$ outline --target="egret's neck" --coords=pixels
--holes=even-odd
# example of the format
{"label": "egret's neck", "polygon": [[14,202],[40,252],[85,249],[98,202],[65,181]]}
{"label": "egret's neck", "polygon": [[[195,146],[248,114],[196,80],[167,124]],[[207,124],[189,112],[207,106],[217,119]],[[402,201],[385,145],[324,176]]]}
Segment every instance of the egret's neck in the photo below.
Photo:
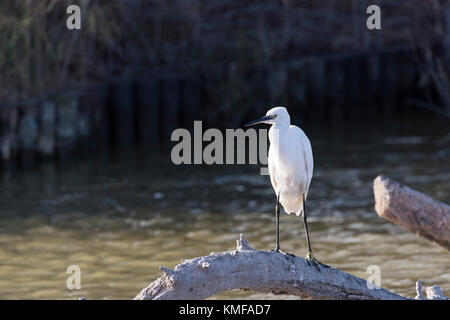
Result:
{"label": "egret's neck", "polygon": [[277,124],[272,125],[270,129],[269,130],[269,138],[271,145],[277,146],[281,146],[282,145],[282,141],[284,141],[283,137],[284,138],[288,132],[290,125],[287,123],[279,123],[281,124],[275,123]]}

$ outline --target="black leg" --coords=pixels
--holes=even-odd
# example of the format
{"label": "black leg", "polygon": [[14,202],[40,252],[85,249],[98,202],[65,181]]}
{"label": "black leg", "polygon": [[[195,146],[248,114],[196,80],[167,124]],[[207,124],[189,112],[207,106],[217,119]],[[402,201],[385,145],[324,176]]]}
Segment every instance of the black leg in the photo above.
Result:
{"label": "black leg", "polygon": [[279,252],[280,250],[279,232],[279,219],[280,215],[279,200],[279,194],[278,192],[276,205],[275,209],[276,221],[276,242],[275,251]]}
{"label": "black leg", "polygon": [[303,209],[302,216],[305,229],[307,245],[308,247],[308,253],[306,257],[306,261],[313,262],[314,264],[318,269],[320,272],[319,264],[325,267],[329,267],[330,266],[326,265],[323,264],[315,258],[312,252],[309,236],[307,222],[306,206],[306,202],[305,195],[303,195]]}
{"label": "black leg", "polygon": [[311,248],[309,236],[307,222],[306,206],[306,202],[305,195],[303,195],[303,207],[302,216],[305,229],[306,235],[306,240],[308,248],[308,251],[312,253],[312,249]]}

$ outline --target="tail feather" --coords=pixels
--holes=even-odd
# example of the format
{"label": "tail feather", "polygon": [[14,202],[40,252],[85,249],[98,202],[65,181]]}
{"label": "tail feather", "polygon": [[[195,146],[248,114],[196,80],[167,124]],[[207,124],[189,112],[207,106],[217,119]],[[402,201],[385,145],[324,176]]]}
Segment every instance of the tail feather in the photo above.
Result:
{"label": "tail feather", "polygon": [[300,216],[302,214],[304,206],[303,205],[303,197],[301,197],[299,203],[299,208],[297,212],[296,213],[295,212],[296,216]]}

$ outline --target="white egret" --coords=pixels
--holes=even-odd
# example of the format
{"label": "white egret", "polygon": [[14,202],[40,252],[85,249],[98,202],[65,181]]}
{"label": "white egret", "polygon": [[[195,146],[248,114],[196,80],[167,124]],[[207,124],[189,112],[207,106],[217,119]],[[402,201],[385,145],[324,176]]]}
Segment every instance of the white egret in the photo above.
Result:
{"label": "white egret", "polygon": [[280,252],[279,231],[279,219],[280,213],[279,204],[281,204],[287,214],[295,213],[298,216],[302,215],[306,236],[306,240],[308,248],[307,260],[318,264],[320,263],[313,255],[309,238],[306,209],[306,200],[313,173],[313,156],[310,141],[302,129],[290,123],[290,117],[285,107],[276,107],[269,110],[264,117],[247,123],[245,127],[252,126],[261,123],[270,124],[269,136],[270,144],[268,159],[268,166],[271,182],[277,197],[275,210],[276,218],[276,242],[275,251]]}

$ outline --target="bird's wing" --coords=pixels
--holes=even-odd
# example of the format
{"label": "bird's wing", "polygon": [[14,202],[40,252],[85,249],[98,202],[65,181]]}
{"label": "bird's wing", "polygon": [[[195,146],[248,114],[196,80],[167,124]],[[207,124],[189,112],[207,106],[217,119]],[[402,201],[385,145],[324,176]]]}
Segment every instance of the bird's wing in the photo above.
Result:
{"label": "bird's wing", "polygon": [[301,161],[305,163],[306,179],[306,189],[305,198],[307,195],[310,183],[312,179],[313,173],[313,157],[311,145],[309,140],[303,130],[296,126],[291,126],[291,127],[295,133],[296,140],[298,141],[298,146],[301,153],[300,155]]}
{"label": "bird's wing", "polygon": [[305,161],[307,176],[307,187],[305,197],[306,198],[312,178],[313,174],[313,166],[314,168],[313,157],[312,148],[309,140],[304,132],[302,130],[302,144],[303,154]]}
{"label": "bird's wing", "polygon": [[275,175],[275,170],[273,158],[275,157],[272,155],[271,154],[271,147],[269,147],[268,167],[271,183],[276,193],[277,193],[277,183]]}

